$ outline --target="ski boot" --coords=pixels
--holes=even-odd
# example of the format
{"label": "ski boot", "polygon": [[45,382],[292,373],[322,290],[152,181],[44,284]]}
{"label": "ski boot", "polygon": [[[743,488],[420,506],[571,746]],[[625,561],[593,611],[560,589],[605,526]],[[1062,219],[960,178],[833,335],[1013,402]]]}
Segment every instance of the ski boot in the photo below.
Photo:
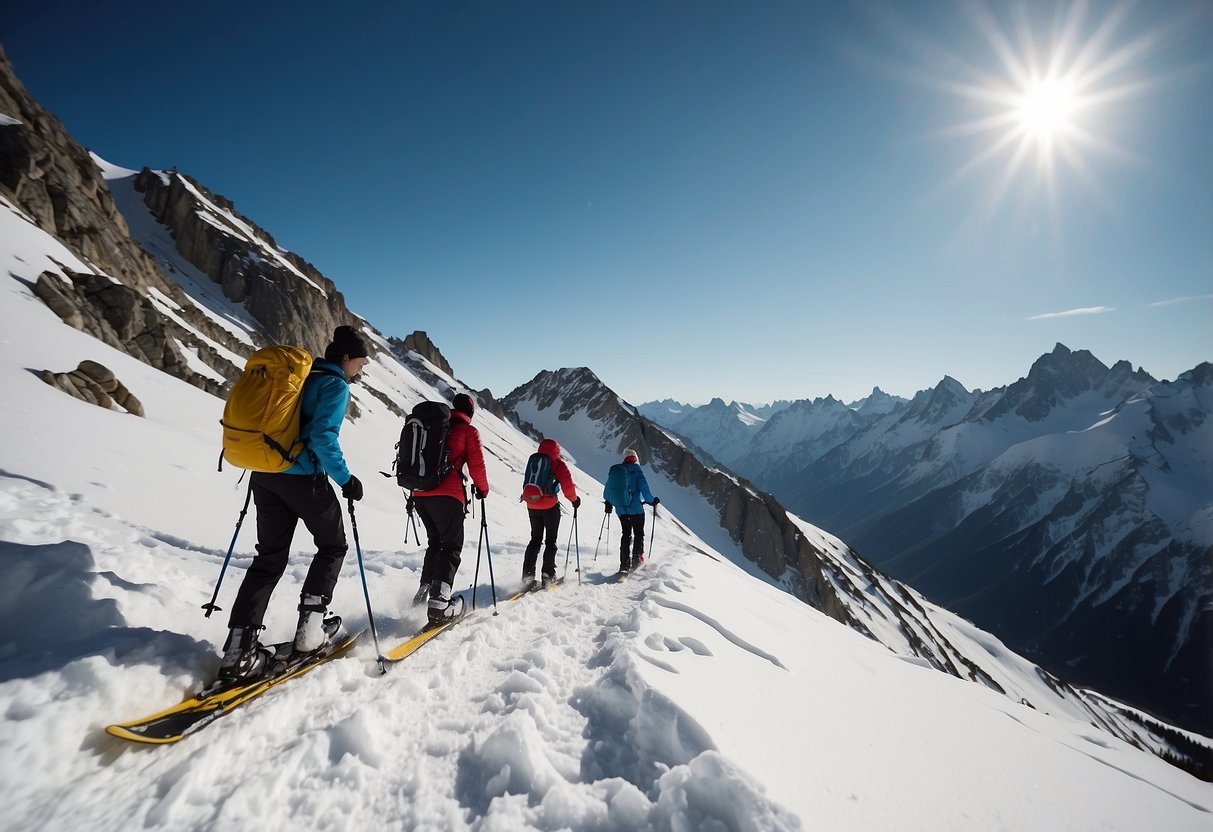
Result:
{"label": "ski boot", "polygon": [[265,675],[271,665],[273,657],[270,651],[259,643],[257,637],[258,627],[232,627],[224,646],[224,654],[221,660],[218,672],[218,681],[224,684],[254,681]]}
{"label": "ski boot", "polygon": [[423,581],[414,595],[412,601],[412,606],[420,606],[428,601],[430,588],[429,583]]}
{"label": "ski boot", "polygon": [[429,589],[428,612],[428,622],[431,627],[441,625],[457,615],[457,605],[452,603],[451,594],[451,585],[436,578],[430,585]]}
{"label": "ski boot", "polygon": [[321,596],[311,595],[302,595],[298,609],[300,613],[293,645],[293,655],[297,656],[314,653],[326,646],[340,628],[341,620],[340,616],[330,616],[326,618],[327,604]]}
{"label": "ski boot", "polygon": [[554,573],[547,573],[542,573],[541,588],[547,589],[555,580],[555,576]]}

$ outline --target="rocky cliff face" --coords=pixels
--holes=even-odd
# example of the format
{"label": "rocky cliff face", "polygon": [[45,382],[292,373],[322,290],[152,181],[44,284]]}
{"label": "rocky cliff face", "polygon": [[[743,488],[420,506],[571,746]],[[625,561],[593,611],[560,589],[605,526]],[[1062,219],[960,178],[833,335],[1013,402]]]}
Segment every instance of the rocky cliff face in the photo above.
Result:
{"label": "rocky cliff face", "polygon": [[[34,291],[69,325],[85,331],[155,367],[219,395],[239,375],[245,356],[258,346],[276,342],[297,344],[319,355],[339,324],[368,327],[349,311],[333,283],[303,259],[279,247],[272,236],[236,211],[234,204],[180,173],[145,169],[137,175],[116,174],[74,141],[57,118],[40,107],[20,83],[7,59],[0,53],[0,172],[0,195],[96,270],[92,274],[63,270],[42,275]],[[223,312],[239,318],[239,327],[226,326],[207,301],[184,289],[180,272],[184,265],[218,286],[231,306]],[[143,200],[117,199],[112,188],[133,186]],[[146,237],[167,233],[175,252]]]}
{"label": "rocky cliff face", "polygon": [[221,287],[225,297],[234,303],[243,304],[260,328],[266,342],[295,344],[320,354],[336,327],[355,320],[333,282],[296,254],[281,249],[271,235],[237,212],[233,204],[181,173],[143,169],[133,183],[159,224],[171,231],[178,254]]}
{"label": "rocky cliff face", "polygon": [[180,308],[181,316],[199,329],[211,331],[219,329],[204,315],[192,307],[178,286],[168,280],[155,261],[134,241],[101,172],[89,153],[72,139],[58,119],[37,104],[17,78],[7,58],[0,51],[0,113],[8,118],[0,120],[0,194],[36,224],[97,270],[89,274],[64,269],[59,273],[43,273],[34,291],[69,325],[87,332],[153,366],[207,390],[217,391],[222,385],[212,377],[192,370],[183,349],[195,349],[205,361],[210,356],[219,375],[232,376],[231,363],[217,357],[214,350],[186,327],[180,325],[148,298],[152,289]]}

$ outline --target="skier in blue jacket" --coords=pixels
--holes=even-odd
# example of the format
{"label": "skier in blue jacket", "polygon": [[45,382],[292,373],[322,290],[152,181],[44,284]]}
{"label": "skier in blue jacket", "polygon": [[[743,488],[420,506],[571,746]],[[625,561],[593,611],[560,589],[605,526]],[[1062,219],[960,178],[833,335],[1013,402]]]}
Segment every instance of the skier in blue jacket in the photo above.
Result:
{"label": "skier in blue jacket", "polygon": [[646,478],[638,462],[637,452],[630,448],[623,451],[623,462],[612,466],[608,474],[604,495],[605,512],[609,513],[613,508],[619,517],[621,528],[620,575],[624,575],[644,564],[644,534],[645,516],[643,506],[647,504],[658,505],[660,500],[652,495]]}
{"label": "skier in blue jacket", "polygon": [[300,397],[300,438],[306,442],[306,449],[292,466],[280,473],[253,472],[249,482],[257,512],[257,554],[247,571],[230,612],[228,637],[219,669],[220,679],[238,680],[255,679],[268,669],[270,654],[257,640],[272,591],[286,570],[292,538],[300,519],[312,535],[317,549],[302,587],[294,649],[300,653],[314,652],[323,646],[341,621],[336,616],[325,622],[325,616],[347,549],[342,510],[329,479],[339,484],[344,498],[359,501],[363,495],[363,484],[350,473],[338,440],[349,402],[349,385],[369,362],[366,345],[351,326],[338,326],[323,358],[315,360]]}

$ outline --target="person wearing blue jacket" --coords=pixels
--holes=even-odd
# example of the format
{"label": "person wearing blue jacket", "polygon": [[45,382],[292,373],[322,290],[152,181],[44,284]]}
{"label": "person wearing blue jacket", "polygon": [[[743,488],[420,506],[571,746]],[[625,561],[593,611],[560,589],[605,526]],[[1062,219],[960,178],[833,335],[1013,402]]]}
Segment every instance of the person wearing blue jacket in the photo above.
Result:
{"label": "person wearing blue jacket", "polygon": [[230,630],[219,669],[219,678],[231,680],[255,679],[267,669],[271,655],[257,640],[272,591],[286,570],[292,538],[300,519],[311,534],[317,549],[302,587],[294,649],[302,654],[320,649],[341,621],[336,617],[324,619],[348,548],[341,507],[329,479],[340,485],[343,498],[359,501],[363,495],[363,484],[349,471],[338,439],[350,399],[349,385],[369,362],[366,344],[351,326],[338,326],[322,359],[316,359],[300,393],[300,437],[307,445],[294,464],[281,473],[252,472],[250,486],[257,511],[257,555],[249,567],[232,606],[229,622]]}
{"label": "person wearing blue jacket", "polygon": [[660,499],[653,496],[644,474],[638,462],[637,452],[630,448],[623,451],[624,462],[611,466],[604,491],[604,502],[606,514],[614,509],[619,518],[621,529],[620,560],[620,576],[624,575],[640,566],[644,561],[645,515],[643,505],[659,505]]}

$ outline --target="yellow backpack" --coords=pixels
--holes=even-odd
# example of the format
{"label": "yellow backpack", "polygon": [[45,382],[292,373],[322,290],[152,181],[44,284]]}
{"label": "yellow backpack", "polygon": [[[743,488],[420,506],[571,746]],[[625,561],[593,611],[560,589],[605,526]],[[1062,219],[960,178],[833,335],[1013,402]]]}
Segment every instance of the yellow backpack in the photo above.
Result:
{"label": "yellow backpack", "polygon": [[275,345],[255,351],[249,358],[226,403],[221,423],[223,427],[221,466],[224,459],[234,466],[257,472],[281,472],[293,465],[306,445],[299,439],[301,391],[311,369],[314,357],[300,348],[283,345]]}

